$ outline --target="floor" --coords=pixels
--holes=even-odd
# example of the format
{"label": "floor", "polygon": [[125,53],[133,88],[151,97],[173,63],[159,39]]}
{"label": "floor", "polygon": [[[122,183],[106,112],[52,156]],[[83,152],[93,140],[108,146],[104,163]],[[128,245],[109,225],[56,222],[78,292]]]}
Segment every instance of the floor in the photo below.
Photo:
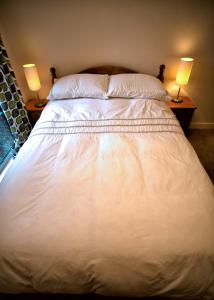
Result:
{"label": "floor", "polygon": [[190,142],[194,148],[201,162],[209,176],[213,183],[214,185],[214,129],[210,130],[190,130],[190,134],[188,138]]}
{"label": "floor", "polygon": [[[153,297],[147,298],[136,298],[128,297],[130,298],[124,297],[111,297],[95,295],[73,295],[53,294],[52,295],[48,294],[30,294],[10,295],[6,295],[0,294],[0,299],[3,300],[53,300],[170,300],[166,298]],[[174,300],[186,300],[184,299],[178,298],[174,298]],[[200,299],[193,299],[196,300],[202,300]]]}

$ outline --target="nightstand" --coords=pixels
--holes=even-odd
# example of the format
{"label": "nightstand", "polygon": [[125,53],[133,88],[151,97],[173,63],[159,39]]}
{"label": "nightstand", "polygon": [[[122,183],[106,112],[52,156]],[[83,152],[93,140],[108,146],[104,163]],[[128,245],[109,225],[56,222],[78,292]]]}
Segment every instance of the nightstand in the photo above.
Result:
{"label": "nightstand", "polygon": [[[25,105],[25,107],[28,113],[28,116],[30,120],[32,126],[34,126],[37,121],[39,118],[45,106],[39,107],[35,107],[35,104],[37,100],[33,99],[34,100],[29,100]],[[47,105],[48,100],[44,100]]]}
{"label": "nightstand", "polygon": [[197,108],[194,102],[191,98],[187,97],[182,97],[183,102],[179,103],[178,103],[171,101],[168,102],[168,105],[176,116],[186,136],[187,134],[188,136],[189,127],[193,114],[196,108]]}

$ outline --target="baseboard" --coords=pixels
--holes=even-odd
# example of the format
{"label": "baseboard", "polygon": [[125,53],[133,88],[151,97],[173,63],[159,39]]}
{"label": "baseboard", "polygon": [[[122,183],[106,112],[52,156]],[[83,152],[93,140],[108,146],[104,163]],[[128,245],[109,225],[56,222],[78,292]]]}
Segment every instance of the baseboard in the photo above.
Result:
{"label": "baseboard", "polygon": [[206,122],[192,122],[190,125],[190,129],[214,129],[214,122],[208,122],[210,123]]}

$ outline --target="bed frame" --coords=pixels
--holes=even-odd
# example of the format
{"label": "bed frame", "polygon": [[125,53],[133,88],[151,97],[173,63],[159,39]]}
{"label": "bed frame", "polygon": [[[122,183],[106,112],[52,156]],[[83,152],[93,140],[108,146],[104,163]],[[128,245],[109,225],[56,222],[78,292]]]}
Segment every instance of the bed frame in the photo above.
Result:
{"label": "bed frame", "polygon": [[[122,67],[114,66],[98,66],[100,67],[95,67],[87,69],[84,70],[79,72],[80,73],[100,74],[104,74],[113,75],[125,73],[139,73],[131,69]],[[159,72],[157,76],[156,76],[160,81],[164,82],[164,75],[165,65],[163,64],[162,63],[159,67]],[[52,84],[53,84],[55,79],[57,78],[56,71],[55,67],[51,67],[50,70],[50,71],[52,78]]]}

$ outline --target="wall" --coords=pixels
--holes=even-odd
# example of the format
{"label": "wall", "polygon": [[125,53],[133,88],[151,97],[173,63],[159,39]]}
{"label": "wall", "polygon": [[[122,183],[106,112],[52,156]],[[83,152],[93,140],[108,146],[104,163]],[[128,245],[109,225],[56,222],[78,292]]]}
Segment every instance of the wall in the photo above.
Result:
{"label": "wall", "polygon": [[142,72],[146,72],[156,74],[159,63],[165,63],[167,67],[166,76],[168,82],[175,80],[177,66],[180,57],[191,56],[195,58],[195,62],[189,84],[185,91],[193,97],[199,108],[195,114],[193,122],[197,123],[196,126],[214,126],[213,73],[214,68],[213,37],[214,1],[202,0],[182,0],[178,1],[170,0],[36,0],[1,0],[0,5],[1,13],[0,28],[3,39],[6,46],[20,86],[26,100],[35,96],[28,89],[21,66],[25,63],[35,63],[38,68],[42,84],[39,96],[46,97],[50,85],[49,68],[54,65],[57,69],[59,75],[78,71],[88,67],[105,64],[114,64],[132,68]]}

